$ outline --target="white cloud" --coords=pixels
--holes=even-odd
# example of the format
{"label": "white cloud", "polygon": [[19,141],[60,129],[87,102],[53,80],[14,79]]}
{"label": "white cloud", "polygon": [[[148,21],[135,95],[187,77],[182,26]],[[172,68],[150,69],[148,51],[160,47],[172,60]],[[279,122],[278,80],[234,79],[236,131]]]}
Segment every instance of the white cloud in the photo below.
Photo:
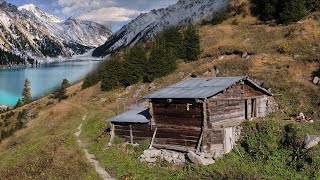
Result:
{"label": "white cloud", "polygon": [[97,21],[102,23],[109,22],[121,22],[130,21],[132,16],[140,15],[139,14],[143,12],[141,11],[135,10],[118,7],[104,7],[106,8],[101,8],[90,12],[88,13],[81,14],[78,18],[84,20],[90,20]]}

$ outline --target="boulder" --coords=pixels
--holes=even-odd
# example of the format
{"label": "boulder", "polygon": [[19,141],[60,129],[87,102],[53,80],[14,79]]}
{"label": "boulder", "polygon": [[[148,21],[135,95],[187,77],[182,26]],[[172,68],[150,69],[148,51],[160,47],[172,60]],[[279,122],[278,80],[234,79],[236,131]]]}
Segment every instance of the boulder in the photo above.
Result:
{"label": "boulder", "polygon": [[151,150],[145,150],[143,153],[143,154],[147,159],[148,157],[151,158],[160,157],[161,153],[161,150],[153,149],[149,149]]}
{"label": "boulder", "polygon": [[305,149],[309,149],[313,147],[318,145],[320,141],[320,135],[313,135],[307,134],[304,144],[305,144]]}
{"label": "boulder", "polygon": [[156,163],[157,159],[155,158],[145,158],[145,162],[150,163]]}
{"label": "boulder", "polygon": [[208,165],[214,164],[216,162],[212,159],[214,158],[205,158],[198,155],[194,152],[193,151],[189,151],[187,155],[191,162],[195,163],[196,164],[203,165],[207,166]]}
{"label": "boulder", "polygon": [[313,78],[313,84],[318,85],[316,84],[320,84],[320,78],[316,76]]}

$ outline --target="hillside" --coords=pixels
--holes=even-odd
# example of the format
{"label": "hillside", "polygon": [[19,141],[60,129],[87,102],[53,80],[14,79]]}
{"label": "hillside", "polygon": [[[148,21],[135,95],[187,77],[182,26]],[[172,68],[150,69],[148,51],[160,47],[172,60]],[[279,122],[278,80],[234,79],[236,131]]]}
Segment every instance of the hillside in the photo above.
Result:
{"label": "hillside", "polygon": [[[137,102],[142,95],[150,92],[150,84],[139,83],[129,88],[121,88],[108,92],[101,92],[99,85],[94,86],[85,90],[81,90],[81,83],[69,88],[69,94],[73,97],[61,102],[56,102],[47,97],[14,111],[14,115],[6,120],[7,127],[2,123],[1,128],[6,130],[15,126],[18,112],[24,109],[30,109],[35,113],[27,127],[17,132],[11,137],[3,140],[0,145],[0,173],[4,179],[24,179],[28,178],[41,179],[100,179],[94,170],[85,159],[84,154],[78,146],[74,135],[84,115],[88,115],[83,124],[83,133],[80,138],[110,174],[121,179],[224,179],[277,179],[285,177],[296,179],[319,179],[319,147],[308,151],[301,149],[305,133],[319,133],[319,123],[290,125],[283,119],[287,119],[293,114],[301,112],[305,113],[316,121],[320,121],[320,87],[311,82],[314,73],[318,72],[320,67],[319,57],[320,21],[319,14],[315,13],[297,23],[286,26],[265,24],[260,22],[246,11],[229,18],[220,25],[205,25],[200,27],[201,45],[203,52],[200,60],[188,63],[179,62],[178,67],[172,74],[155,80],[154,82],[156,89],[163,87],[186,78],[190,78],[190,73],[194,76],[211,76],[210,72],[214,66],[220,70],[219,76],[248,75],[263,82],[264,86],[271,88],[280,107],[279,111],[268,118],[275,120],[258,123],[254,122],[245,126],[250,130],[245,131],[252,141],[244,138],[238,147],[241,155],[235,151],[212,166],[204,167],[188,164],[184,167],[177,167],[162,163],[153,168],[139,162],[137,156],[141,154],[141,149],[129,146],[124,149],[119,139],[119,145],[111,148],[106,146],[109,136],[106,131],[109,126],[106,119],[115,115],[127,107]],[[283,145],[283,140],[294,139],[289,143]],[[291,136],[287,136],[286,132],[291,132]],[[132,96],[138,94],[137,98]]]}
{"label": "hillside", "polygon": [[211,19],[215,12],[217,12],[223,8],[228,4],[229,0],[204,0],[200,1],[196,0],[179,0],[177,3],[166,8],[154,10],[148,13],[144,13],[132,21],[117,32],[104,44],[93,51],[93,56],[98,57],[104,57],[122,48],[128,47],[133,45],[142,40],[146,40],[152,38],[158,33],[168,28],[172,27],[183,26],[192,23],[198,23],[205,19]]}

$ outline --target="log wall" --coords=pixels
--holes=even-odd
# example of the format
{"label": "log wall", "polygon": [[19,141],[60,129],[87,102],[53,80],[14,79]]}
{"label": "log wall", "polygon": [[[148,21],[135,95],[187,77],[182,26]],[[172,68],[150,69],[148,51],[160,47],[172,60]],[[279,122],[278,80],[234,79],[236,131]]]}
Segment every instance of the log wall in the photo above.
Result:
{"label": "log wall", "polygon": [[[158,128],[154,143],[155,143],[155,147],[160,146],[166,145],[180,147],[179,150],[184,148],[187,149],[195,149],[199,140],[201,134],[201,130],[203,121],[202,104],[198,103],[193,100],[173,99],[173,101],[169,103],[165,100],[156,100],[152,101],[153,116],[154,126],[155,124]],[[189,103],[189,111],[187,106]]]}
{"label": "log wall", "polygon": [[[151,129],[149,124],[131,124],[132,128],[133,136],[133,142],[136,143],[137,143],[142,140],[151,140],[153,133],[153,132]],[[115,135],[124,139],[128,142],[130,142],[130,124],[128,123],[115,123]]]}

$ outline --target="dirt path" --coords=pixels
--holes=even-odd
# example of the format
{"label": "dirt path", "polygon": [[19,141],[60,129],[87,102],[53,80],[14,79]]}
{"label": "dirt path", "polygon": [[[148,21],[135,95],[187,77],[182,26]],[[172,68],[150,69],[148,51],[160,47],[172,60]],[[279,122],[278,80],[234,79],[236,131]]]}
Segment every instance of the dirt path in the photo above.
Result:
{"label": "dirt path", "polygon": [[[80,137],[82,129],[82,123],[81,123],[77,129],[79,130],[74,134],[77,138],[77,141],[80,147],[82,147],[82,148],[85,153],[86,158],[87,158],[92,165],[94,165],[96,172],[105,180],[115,180],[104,170],[106,169],[102,168],[97,160],[95,160],[95,156],[89,153],[87,149],[83,147],[85,146],[84,145],[81,141],[79,137]],[[86,118],[86,114],[84,117],[83,115],[82,122],[83,122]]]}

